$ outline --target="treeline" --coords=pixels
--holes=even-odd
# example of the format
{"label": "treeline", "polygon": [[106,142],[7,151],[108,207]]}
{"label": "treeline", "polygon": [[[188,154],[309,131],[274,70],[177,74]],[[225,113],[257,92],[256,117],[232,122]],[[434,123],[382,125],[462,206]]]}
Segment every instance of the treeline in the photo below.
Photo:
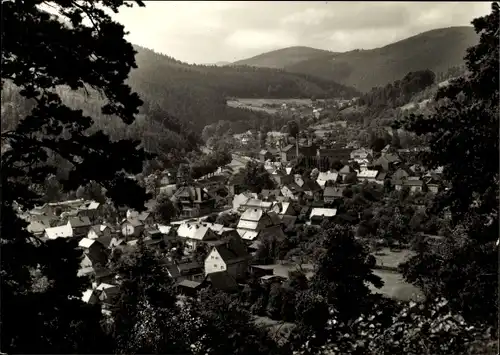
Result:
{"label": "treeline", "polygon": [[375,87],[368,93],[362,96],[361,97],[359,102],[365,105],[379,107],[387,107],[394,108],[402,106],[409,102],[413,96],[435,83],[436,77],[435,73],[429,70],[423,70],[408,73],[405,77],[400,80],[397,80],[382,87]]}
{"label": "treeline", "polygon": [[223,119],[230,121],[243,121],[248,120],[250,113],[236,109],[226,107],[226,97],[308,98],[313,97],[321,98],[326,97],[341,97],[350,98],[360,94],[354,89],[326,80],[301,74],[293,74],[281,70],[243,66],[226,66],[222,67],[202,65],[191,65],[180,62],[172,58],[141,47],[137,46],[136,60],[138,68],[129,75],[129,83],[133,89],[141,93],[144,100],[149,104],[156,104],[184,122],[190,122],[200,131],[206,125]]}

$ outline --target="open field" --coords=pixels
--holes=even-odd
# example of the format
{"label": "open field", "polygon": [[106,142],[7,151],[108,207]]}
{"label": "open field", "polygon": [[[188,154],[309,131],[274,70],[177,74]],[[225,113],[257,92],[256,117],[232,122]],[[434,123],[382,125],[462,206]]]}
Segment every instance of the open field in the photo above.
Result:
{"label": "open field", "polygon": [[391,298],[403,301],[423,301],[425,297],[420,289],[408,283],[403,280],[403,276],[399,273],[390,271],[382,270],[374,270],[374,274],[380,277],[383,281],[384,285],[381,289],[377,289],[370,284],[369,286],[373,293],[379,293]]}
{"label": "open field", "polygon": [[390,250],[389,248],[384,248],[374,253],[373,253],[376,259],[377,265],[378,266],[388,267],[393,268],[397,268],[399,264],[400,264],[406,261],[416,253],[409,250],[404,249],[399,251]]}
{"label": "open field", "polygon": [[[272,114],[276,113],[280,108],[282,104],[292,105],[297,106],[311,106],[312,104],[311,99],[295,99],[291,98],[285,99],[279,99],[257,98],[239,98],[227,100],[227,104],[229,107],[240,108],[245,108],[258,111],[263,111]],[[276,107],[265,107],[265,105],[276,105]]]}

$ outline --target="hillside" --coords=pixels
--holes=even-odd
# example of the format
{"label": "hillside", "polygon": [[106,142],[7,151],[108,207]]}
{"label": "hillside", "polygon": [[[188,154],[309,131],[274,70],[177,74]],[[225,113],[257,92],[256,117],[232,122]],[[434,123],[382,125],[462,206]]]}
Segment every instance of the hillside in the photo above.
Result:
{"label": "hillside", "polygon": [[245,66],[226,66],[222,67],[203,65],[190,65],[142,47],[136,46],[137,53],[136,58],[138,69],[132,71],[129,77],[129,82],[133,89],[140,93],[146,103],[147,109],[152,106],[158,107],[176,117],[182,122],[191,122],[194,129],[200,132],[205,125],[222,120],[234,121],[248,119],[248,113],[242,110],[226,107],[226,97],[259,98],[309,98],[313,96],[318,98],[342,96],[348,98],[360,95],[355,89],[324,79],[312,77],[306,74],[290,73],[278,69],[260,68]]}
{"label": "hillside", "polygon": [[436,73],[443,72],[454,66],[458,66],[463,63],[463,59],[467,48],[477,43],[478,37],[472,27],[449,27],[425,32],[398,42],[380,48],[369,50],[358,50],[316,58],[286,66],[287,71],[309,74],[331,80],[354,87],[363,92],[368,92],[372,87],[383,86],[400,78],[409,72],[428,69]]}
{"label": "hillside", "polygon": [[280,68],[284,68],[291,65],[308,60],[320,58],[334,54],[334,53],[330,51],[301,46],[294,47],[290,47],[265,53],[246,59],[241,60],[233,63],[233,65],[245,65],[257,67]]}

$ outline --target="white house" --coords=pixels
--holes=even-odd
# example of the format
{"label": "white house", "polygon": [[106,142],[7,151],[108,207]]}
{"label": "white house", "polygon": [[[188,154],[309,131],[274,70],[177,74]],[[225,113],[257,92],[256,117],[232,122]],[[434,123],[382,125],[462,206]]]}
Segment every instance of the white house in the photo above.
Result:
{"label": "white house", "polygon": [[209,227],[200,223],[184,223],[179,226],[177,232],[178,236],[185,239],[187,245],[193,249],[197,248],[198,243],[202,242],[211,241],[217,240],[218,238],[215,232]]}
{"label": "white house", "polygon": [[230,275],[237,280],[244,278],[247,270],[248,269],[249,257],[246,247],[239,237],[236,236],[221,244],[213,246],[212,249],[207,256],[204,263],[205,269],[205,275],[222,271],[227,271],[229,275]]}
{"label": "white house", "polygon": [[74,237],[73,236],[73,229],[69,223],[64,225],[55,227],[47,228],[45,230],[44,236],[49,239],[66,238]]}
{"label": "white house", "polygon": [[309,220],[305,223],[308,225],[315,224],[319,224],[321,223],[323,219],[331,218],[335,216],[337,212],[337,209],[333,208],[313,208],[310,213]]}
{"label": "white house", "polygon": [[336,182],[338,178],[338,173],[336,172],[328,171],[326,172],[320,172],[317,177],[316,182],[324,189],[328,181],[335,182]]}
{"label": "white house", "polygon": [[87,238],[92,239],[96,239],[103,236],[109,236],[111,233],[111,228],[106,225],[102,224],[100,225],[96,225],[91,227],[87,235]]}
{"label": "white house", "polygon": [[128,237],[136,237],[140,236],[140,235],[144,229],[144,227],[143,223],[136,218],[127,218],[122,221],[121,226],[121,231],[123,236]]}
{"label": "white house", "polygon": [[357,176],[360,181],[376,182],[376,178],[379,172],[376,170],[363,170],[359,172]]}

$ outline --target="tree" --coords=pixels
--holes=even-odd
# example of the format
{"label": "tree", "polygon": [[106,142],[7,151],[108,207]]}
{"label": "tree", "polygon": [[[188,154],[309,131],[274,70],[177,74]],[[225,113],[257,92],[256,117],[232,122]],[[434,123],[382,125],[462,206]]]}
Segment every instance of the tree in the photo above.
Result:
{"label": "tree", "polygon": [[246,166],[243,172],[244,176],[244,183],[248,188],[250,190],[255,193],[260,193],[264,189],[270,189],[274,188],[274,183],[271,179],[269,173],[265,170],[263,165],[253,161],[249,161]]}
{"label": "tree", "polygon": [[379,288],[383,286],[382,280],[374,274],[371,268],[367,263],[368,254],[360,244],[355,240],[349,227],[337,225],[333,225],[322,232],[323,236],[325,252],[323,256],[319,259],[317,271],[311,281],[311,288],[327,299],[328,303],[334,307],[339,318],[346,320],[356,317],[367,303],[371,292],[366,283],[370,283]]}
{"label": "tree", "polygon": [[171,278],[158,257],[145,246],[144,242],[140,238],[136,251],[124,254],[111,268],[120,276],[119,293],[113,305],[112,314],[113,323],[112,328],[113,337],[116,342],[116,353],[132,354],[161,353],[187,353],[187,347],[182,336],[176,333],[182,328],[182,324],[175,325],[174,318],[180,313],[176,303],[176,299]]}
{"label": "tree", "polygon": [[164,194],[160,194],[157,199],[153,211],[154,216],[155,220],[161,223],[165,224],[169,224],[171,220],[177,216],[178,212],[176,208],[170,199],[169,195]]}
{"label": "tree", "polygon": [[[40,244],[25,228],[27,223],[19,219],[14,210],[13,201],[24,209],[29,209],[43,200],[39,189],[50,174],[56,174],[58,167],[48,158],[55,155],[71,166],[71,170],[62,184],[64,191],[73,191],[93,180],[105,187],[108,195],[118,205],[126,205],[139,210],[143,209],[147,194],[127,175],[140,173],[144,160],[150,156],[142,149],[138,148],[140,142],[126,140],[112,141],[102,131],[88,132],[93,123],[92,118],[63,104],[57,89],[64,84],[72,90],[100,92],[102,96],[102,114],[116,116],[128,125],[132,123],[142,101],[124,82],[135,63],[133,46],[124,39],[123,26],[113,21],[102,9],[118,12],[124,1],[116,0],[101,3],[99,8],[92,2],[51,1],[60,18],[50,14],[38,7],[39,2],[2,2],[2,14],[5,25],[2,34],[2,86],[13,85],[20,89],[19,95],[33,104],[31,110],[15,127],[2,132],[2,144],[12,147],[1,155],[2,203],[2,250],[1,267],[2,311],[1,351],[9,353],[99,353],[111,351],[106,345],[100,322],[101,313],[98,307],[90,306],[80,301],[82,291],[87,287],[88,280],[77,277],[81,254],[76,241],[55,240]],[[48,281],[49,288],[34,291],[31,273],[38,270]],[[90,20],[90,26],[83,25],[84,19]]]}
{"label": "tree", "polygon": [[[490,158],[499,155],[498,136],[499,70],[498,66],[499,46],[499,3],[493,2],[491,14],[473,20],[472,24],[480,37],[478,44],[468,49],[465,58],[468,74],[451,81],[448,87],[440,88],[434,99],[440,104],[429,117],[412,115],[403,123],[404,127],[420,136],[426,136],[431,150],[422,155],[423,163],[431,168],[443,165],[443,178],[450,183],[450,188],[439,195],[432,211],[436,213],[448,207],[452,213],[453,223],[461,225],[462,232],[454,234],[454,239],[448,245],[452,248],[440,248],[438,253],[421,253],[407,263],[405,273],[408,280],[421,285],[431,296],[446,296],[454,310],[462,312],[467,319],[482,322],[494,323],[497,312],[497,271],[498,247],[494,245],[498,237],[498,160]],[[428,260],[433,260],[432,264],[426,265]],[[446,275],[441,280],[439,275]],[[464,293],[464,286],[469,291]]]}
{"label": "tree", "polygon": [[288,132],[290,136],[296,139],[299,133],[299,128],[298,123],[294,120],[290,120],[292,121],[288,121],[287,126],[287,134]]}
{"label": "tree", "polygon": [[81,198],[87,200],[93,200],[100,203],[104,203],[106,202],[106,198],[104,192],[103,194],[102,188],[100,185],[93,181],[92,181],[85,186],[79,186],[76,192],[76,196],[77,198]]}
{"label": "tree", "polygon": [[186,305],[191,321],[196,326],[190,326],[188,332],[192,345],[191,350],[194,355],[209,354],[233,354],[237,355],[244,354],[254,354],[259,355],[278,354],[279,349],[277,345],[269,336],[266,329],[260,328],[254,324],[251,315],[244,309],[236,298],[231,298],[227,294],[202,291],[200,295],[201,302],[187,300]]}

